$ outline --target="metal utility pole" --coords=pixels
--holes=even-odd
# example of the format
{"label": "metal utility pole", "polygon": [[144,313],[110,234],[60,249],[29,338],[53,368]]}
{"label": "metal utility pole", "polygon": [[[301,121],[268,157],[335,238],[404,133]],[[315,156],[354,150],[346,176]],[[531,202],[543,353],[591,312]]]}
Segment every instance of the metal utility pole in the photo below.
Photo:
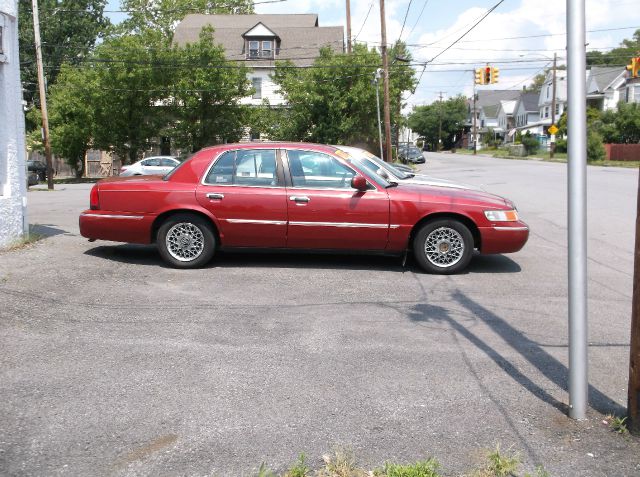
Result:
{"label": "metal utility pole", "polygon": [[[555,119],[556,111],[556,69],[557,55],[558,54],[554,53],[553,69],[552,74],[552,97],[551,118],[551,122],[553,126],[555,126],[556,118]],[[555,148],[555,133],[551,134],[550,151],[550,158],[554,158]]]}
{"label": "metal utility pole", "polygon": [[640,173],[639,176],[636,223],[633,288],[632,309],[630,353],[628,395],[628,403],[627,410],[630,423],[630,427],[633,432],[640,432]]}
{"label": "metal utility pole", "polygon": [[442,103],[443,93],[441,90],[439,93],[439,105],[438,109],[439,123],[438,136],[437,151],[435,152],[440,152],[441,148],[442,123]]}
{"label": "metal utility pole", "polygon": [[351,23],[350,4],[350,0],[346,0],[346,13],[347,35],[347,53],[351,54],[352,52],[351,41]]}
{"label": "metal utility pole", "polygon": [[585,74],[586,64],[585,41],[585,0],[567,0],[567,8],[568,108],[570,112],[568,116],[568,254],[569,330],[569,414],[571,418],[579,420],[585,419],[588,405],[588,355],[587,310],[587,252],[586,229],[586,93]]}
{"label": "metal utility pole", "polygon": [[35,44],[37,64],[39,91],[42,120],[42,133],[45,151],[47,171],[47,177],[48,189],[54,190],[53,177],[53,169],[49,136],[49,129],[46,96],[42,57],[40,33],[38,9],[37,0],[32,0],[32,7],[34,27]]}
{"label": "metal utility pole", "polygon": [[391,126],[390,119],[390,115],[389,70],[387,50],[386,35],[385,7],[384,0],[380,0],[381,30],[381,52],[383,67],[383,94],[384,116],[385,142],[385,157],[382,159],[388,162],[392,162]]}

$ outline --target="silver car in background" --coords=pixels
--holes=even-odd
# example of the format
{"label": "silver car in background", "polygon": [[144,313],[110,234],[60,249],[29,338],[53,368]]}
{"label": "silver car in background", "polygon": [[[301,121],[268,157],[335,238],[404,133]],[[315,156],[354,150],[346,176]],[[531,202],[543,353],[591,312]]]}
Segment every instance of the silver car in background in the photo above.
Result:
{"label": "silver car in background", "polygon": [[120,176],[149,175],[165,175],[179,165],[180,161],[171,156],[156,156],[143,159],[133,164],[123,166],[120,170]]}
{"label": "silver car in background", "polygon": [[418,184],[462,189],[481,190],[476,187],[447,180],[435,178],[427,175],[413,173],[397,167],[393,164],[387,163],[365,150],[355,147],[338,145],[337,148],[348,154],[359,164],[366,169],[368,169],[380,175],[389,181],[399,183]]}

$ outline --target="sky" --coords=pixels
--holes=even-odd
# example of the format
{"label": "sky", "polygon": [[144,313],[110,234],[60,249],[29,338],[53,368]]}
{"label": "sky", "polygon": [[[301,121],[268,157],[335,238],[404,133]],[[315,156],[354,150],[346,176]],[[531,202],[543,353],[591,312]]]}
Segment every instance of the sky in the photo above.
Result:
{"label": "sky", "polygon": [[[460,95],[471,96],[473,89],[473,69],[489,64],[500,68],[500,79],[497,85],[478,87],[485,89],[520,89],[552,63],[554,52],[558,55],[558,64],[565,63],[566,1],[505,0],[457,43],[453,43],[487,13],[500,0],[385,0],[387,40],[389,45],[400,38],[409,44],[414,63],[431,62],[425,69],[420,65],[413,66],[420,81],[414,94],[406,93],[404,98],[409,107],[433,102],[442,93],[443,99]],[[640,0],[586,0],[587,49],[605,51],[618,46],[624,38],[631,38],[635,30],[640,28]],[[344,26],[346,35],[346,0],[287,0],[274,3],[256,4],[256,13],[318,13],[320,26]],[[373,47],[380,44],[380,13],[379,0],[351,0],[352,36],[359,42],[364,42]],[[117,9],[118,0],[110,0],[109,9]]]}

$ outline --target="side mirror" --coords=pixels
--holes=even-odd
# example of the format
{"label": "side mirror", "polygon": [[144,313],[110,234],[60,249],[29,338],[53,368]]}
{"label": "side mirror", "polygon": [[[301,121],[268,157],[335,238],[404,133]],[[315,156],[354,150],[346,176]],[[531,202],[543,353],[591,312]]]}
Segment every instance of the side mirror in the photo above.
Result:
{"label": "side mirror", "polygon": [[359,191],[365,191],[368,189],[368,185],[366,180],[363,176],[359,175],[356,175],[352,178],[351,183],[351,187],[358,190]]}
{"label": "side mirror", "polygon": [[379,175],[385,179],[389,179],[389,175],[388,174],[384,169],[380,168],[376,171],[378,175]]}

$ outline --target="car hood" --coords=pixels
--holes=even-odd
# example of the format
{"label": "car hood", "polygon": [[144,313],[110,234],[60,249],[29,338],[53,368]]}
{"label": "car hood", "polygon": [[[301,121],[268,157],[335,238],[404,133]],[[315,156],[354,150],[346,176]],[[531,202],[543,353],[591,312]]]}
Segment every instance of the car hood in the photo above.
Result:
{"label": "car hood", "polygon": [[483,191],[475,189],[454,188],[445,186],[421,184],[414,183],[410,184],[405,181],[392,189],[388,189],[391,194],[397,193],[402,195],[406,194],[417,198],[421,202],[455,203],[459,205],[480,205],[484,207],[493,207],[502,209],[506,207],[510,209],[515,207],[511,201],[500,196]]}
{"label": "car hood", "polygon": [[404,179],[401,183],[410,184],[419,184],[436,186],[453,188],[475,190],[483,190],[480,188],[472,185],[460,183],[448,180],[442,179],[437,178],[426,175],[421,174],[417,174],[413,177],[408,179]]}

